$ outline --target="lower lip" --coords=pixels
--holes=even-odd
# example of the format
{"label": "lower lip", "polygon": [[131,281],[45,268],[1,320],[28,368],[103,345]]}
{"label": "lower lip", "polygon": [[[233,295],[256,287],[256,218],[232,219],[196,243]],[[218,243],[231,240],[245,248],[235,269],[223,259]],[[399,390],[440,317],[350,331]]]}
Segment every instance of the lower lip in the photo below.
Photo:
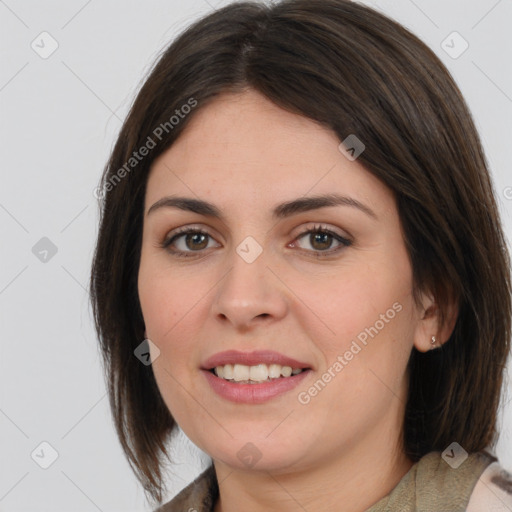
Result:
{"label": "lower lip", "polygon": [[202,370],[202,371],[211,387],[217,394],[226,399],[237,403],[256,404],[266,402],[293,389],[307,377],[311,370],[303,370],[300,374],[257,384],[238,384],[218,377],[210,371]]}

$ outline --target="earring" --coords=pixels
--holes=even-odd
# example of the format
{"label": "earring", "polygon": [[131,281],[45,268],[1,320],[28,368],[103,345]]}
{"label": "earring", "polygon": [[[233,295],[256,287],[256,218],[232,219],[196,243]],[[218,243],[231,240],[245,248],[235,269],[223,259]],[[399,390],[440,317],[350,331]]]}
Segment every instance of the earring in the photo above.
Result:
{"label": "earring", "polygon": [[436,342],[436,338],[437,337],[433,336],[431,338],[431,349],[434,349],[435,347]]}

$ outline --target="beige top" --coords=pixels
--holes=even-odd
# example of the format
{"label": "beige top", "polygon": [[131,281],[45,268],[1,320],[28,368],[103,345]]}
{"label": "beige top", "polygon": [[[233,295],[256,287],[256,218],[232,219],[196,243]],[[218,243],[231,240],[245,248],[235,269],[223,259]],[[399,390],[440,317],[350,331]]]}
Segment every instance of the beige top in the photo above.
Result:
{"label": "beige top", "polygon": [[[455,470],[441,456],[441,452],[430,452],[413,465],[391,492],[364,512],[512,512],[512,475],[503,469],[492,454],[485,451],[471,454]],[[213,465],[208,468],[194,481],[169,502],[156,509],[155,512],[213,512],[213,508],[218,498],[218,486]]]}

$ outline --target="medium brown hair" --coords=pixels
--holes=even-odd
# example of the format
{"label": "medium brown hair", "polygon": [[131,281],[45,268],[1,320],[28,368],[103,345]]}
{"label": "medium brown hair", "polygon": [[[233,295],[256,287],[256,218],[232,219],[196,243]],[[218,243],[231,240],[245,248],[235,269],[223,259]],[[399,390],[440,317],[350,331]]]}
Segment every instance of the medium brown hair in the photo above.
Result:
{"label": "medium brown hair", "polygon": [[[141,364],[133,352],[144,338],[144,322],[138,298],[137,279],[140,259],[145,189],[152,162],[175,142],[194,114],[218,94],[254,88],[280,107],[316,121],[335,132],[341,141],[353,133],[367,146],[357,160],[394,192],[413,273],[414,297],[418,300],[420,290],[431,292],[444,316],[449,304],[457,303],[459,311],[453,334],[441,348],[424,354],[413,348],[409,363],[409,393],[403,428],[403,440],[407,455],[415,461],[431,450],[443,450],[455,440],[468,452],[480,451],[496,441],[496,423],[503,373],[510,348],[511,312],[510,263],[484,153],[468,107],[445,66],[426,45],[400,25],[372,9],[347,0],[287,0],[271,5],[249,2],[235,3],[212,13],[191,25],[160,56],[137,96],[118,137],[101,181],[105,194],[90,286],[95,325],[98,333],[114,422],[123,450],[147,494],[161,503],[164,487],[162,465],[175,423],[159,392],[151,367]],[[150,136],[157,145],[131,169],[125,165],[136,150],[146,144]],[[194,100],[198,106],[176,123],[168,123],[177,110]],[[164,126],[160,139],[156,140],[155,129]]]}

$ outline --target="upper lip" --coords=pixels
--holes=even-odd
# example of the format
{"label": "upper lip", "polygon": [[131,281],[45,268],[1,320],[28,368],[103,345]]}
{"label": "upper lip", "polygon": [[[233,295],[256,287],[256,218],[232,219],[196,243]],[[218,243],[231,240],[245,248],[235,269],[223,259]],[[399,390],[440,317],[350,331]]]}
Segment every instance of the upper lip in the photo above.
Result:
{"label": "upper lip", "polygon": [[299,361],[274,351],[264,350],[249,352],[243,352],[234,350],[230,350],[215,354],[207,359],[202,365],[202,369],[210,370],[218,366],[223,366],[229,364],[240,364],[248,366],[255,366],[259,364],[277,364],[283,366],[289,366],[295,369],[299,368],[301,369],[310,368],[309,364]]}

